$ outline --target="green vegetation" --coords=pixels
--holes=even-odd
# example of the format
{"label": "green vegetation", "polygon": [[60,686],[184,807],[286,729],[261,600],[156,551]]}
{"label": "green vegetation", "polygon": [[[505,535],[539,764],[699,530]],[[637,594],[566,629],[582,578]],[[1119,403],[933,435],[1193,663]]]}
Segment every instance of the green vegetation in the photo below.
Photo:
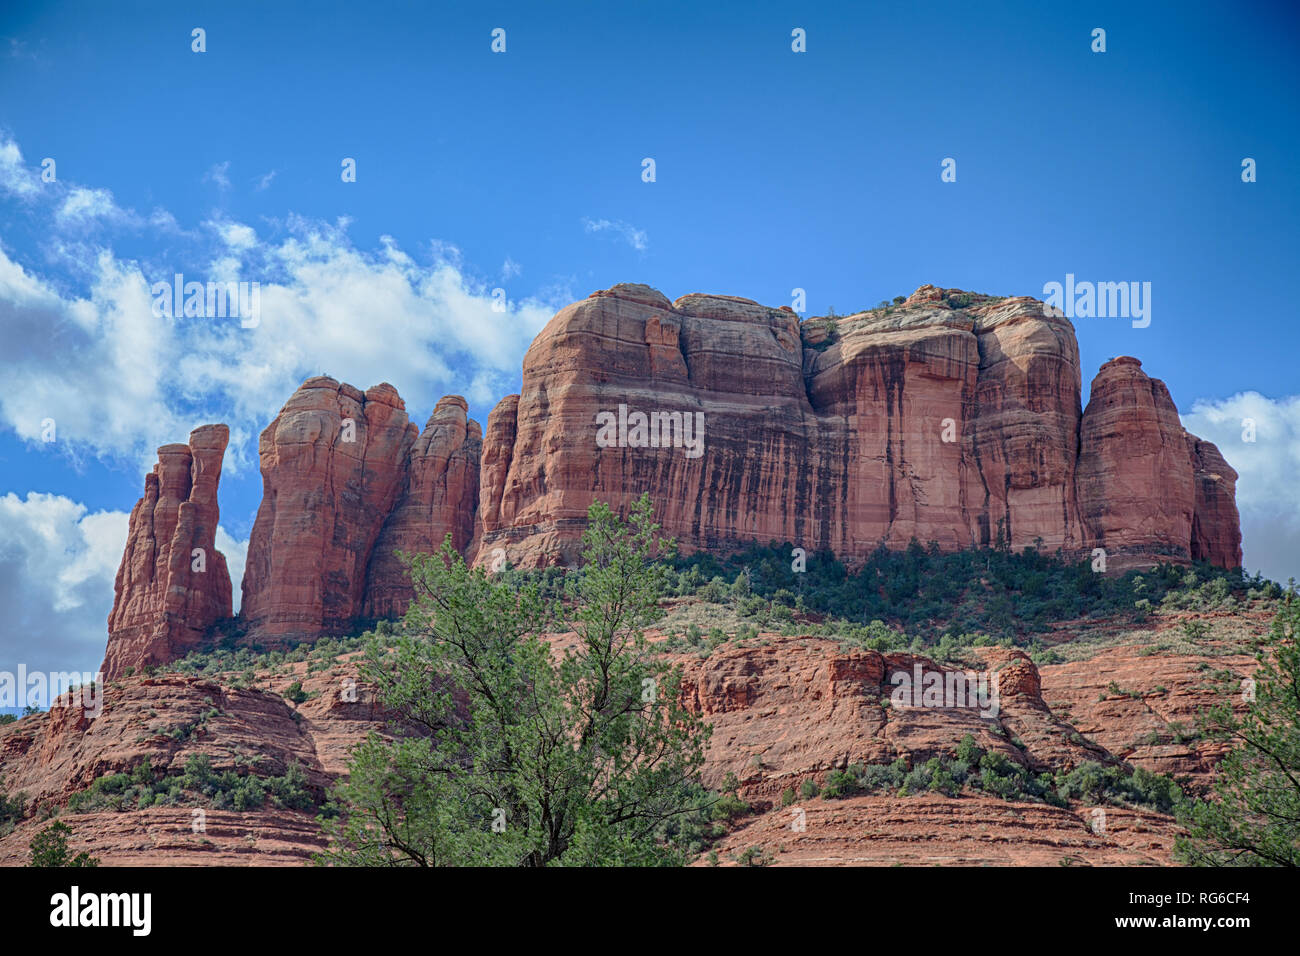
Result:
{"label": "green vegetation", "polygon": [[156,777],[147,757],[129,773],[120,773],[96,779],[89,788],[73,795],[66,806],[71,813],[83,813],[98,810],[134,810],[156,805],[202,804],[218,810],[232,809],[239,811],[258,809],[269,803],[272,807],[300,810],[316,810],[321,802],[309,785],[305,771],[297,764],[289,765],[284,774],[277,776],[258,776],[248,767],[215,772],[207,754],[191,754],[181,772]]}
{"label": "green vegetation", "polygon": [[57,821],[33,837],[29,844],[30,860],[29,867],[97,867],[100,861],[84,852],[70,856],[67,840],[74,831],[62,821]]}
{"label": "green vegetation", "polygon": [[[782,626],[794,611],[834,617],[814,633],[845,637],[878,650],[905,649],[913,644],[903,633],[914,635],[925,646],[940,646],[948,636],[947,652],[978,643],[1012,643],[1047,654],[1033,636],[1050,632],[1055,622],[1118,617],[1139,625],[1155,606],[1176,610],[1235,610],[1250,598],[1280,598],[1281,588],[1271,582],[1202,564],[1189,568],[1170,564],[1113,577],[1092,572],[1089,562],[1073,562],[1028,548],[1018,554],[998,547],[943,554],[935,543],[925,548],[915,541],[904,551],[878,550],[853,574],[829,553],[807,555],[805,572],[792,569],[793,544],[757,546],[723,559],[703,552],[678,560],[675,593],[733,605],[739,613],[765,625]],[[738,600],[730,590],[742,572],[749,595]]]}
{"label": "green vegetation", "polygon": [[1045,802],[1064,807],[1073,799],[1092,804],[1108,803],[1147,808],[1170,814],[1183,800],[1180,788],[1172,779],[1140,769],[1135,770],[1089,762],[1068,771],[1034,774],[1000,752],[981,749],[971,735],[964,736],[954,757],[939,756],[910,768],[903,758],[889,764],[851,765],[845,770],[830,771],[820,794],[827,799],[841,799],[861,794],[887,792],[904,796],[932,791],[953,797],[965,790],[1012,800]]}
{"label": "green vegetation", "polygon": [[[22,820],[25,814],[26,795],[20,792],[12,797],[7,796],[3,789],[0,789],[0,838],[11,832],[15,825]],[[0,788],[3,784],[3,779],[0,777]]]}
{"label": "green vegetation", "polygon": [[[698,848],[699,813],[709,805],[698,778],[708,729],[680,703],[680,674],[652,651],[642,630],[661,615],[657,604],[673,573],[658,557],[671,555],[673,543],[659,540],[648,495],[640,498],[624,521],[602,503],[592,504],[583,538],[584,571],[567,579],[564,606],[545,599],[535,582],[515,588],[508,577],[468,568],[447,539],[440,554],[412,557],[409,566],[416,597],[392,646],[377,638],[368,645],[361,673],[381,704],[396,716],[390,740],[375,734],[354,750],[349,777],[333,791],[342,816],[325,824],[333,843],[320,862],[371,865],[659,865],[684,863]],[[557,660],[540,637],[562,618],[578,634],[577,645]],[[740,811],[737,799],[715,801],[712,811],[727,818]]]}
{"label": "green vegetation", "polygon": [[825,317],[810,320],[810,325],[825,330],[826,334],[823,339],[810,347],[819,352],[826,350],[838,341],[840,337],[838,317],[832,308]]}
{"label": "green vegetation", "polygon": [[775,862],[775,856],[768,850],[752,845],[734,857],[735,862],[747,866],[768,866]]}
{"label": "green vegetation", "polygon": [[[1231,673],[1223,674],[1222,701],[1202,718],[1201,731],[1208,737],[1236,745],[1219,765],[1212,795],[1183,807],[1179,819],[1189,832],[1176,842],[1175,857],[1192,865],[1219,866],[1300,866],[1300,650],[1295,639],[1300,628],[1300,605],[1289,592],[1257,650],[1259,667],[1254,676],[1254,701]],[[1244,715],[1238,716],[1231,702],[1245,697],[1248,706]]]}
{"label": "green vegetation", "polygon": [[[394,624],[388,621],[369,622],[374,631],[360,634],[367,622],[358,623],[358,635],[347,637],[324,637],[312,644],[303,643],[290,650],[267,650],[252,646],[219,646],[206,652],[192,652],[183,659],[155,668],[158,672],[170,672],[209,677],[233,673],[244,675],[244,683],[249,682],[249,672],[260,672],[272,674],[287,674],[291,664],[308,662],[308,673],[326,669],[341,655],[361,651],[374,635],[388,636],[394,632]],[[235,639],[227,637],[227,644]]]}

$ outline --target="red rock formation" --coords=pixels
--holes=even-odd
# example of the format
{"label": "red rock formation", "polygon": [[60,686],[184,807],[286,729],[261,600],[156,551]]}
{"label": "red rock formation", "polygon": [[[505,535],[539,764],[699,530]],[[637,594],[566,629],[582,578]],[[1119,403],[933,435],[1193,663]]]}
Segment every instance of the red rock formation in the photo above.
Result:
{"label": "red rock formation", "polygon": [[478,423],[467,419],[467,403],[460,395],[441,398],[410,453],[405,492],[385,524],[374,549],[369,568],[364,615],[377,618],[402,616],[413,596],[406,569],[396,555],[398,551],[409,554],[437,552],[447,534],[451,534],[453,546],[464,553],[473,539],[479,492],[479,465],[482,454],[482,432]]}
{"label": "red rock formation", "polygon": [[229,432],[226,425],[207,425],[192,431],[188,445],[174,444],[158,448],[158,462],[146,477],[144,494],[132,510],[125,549],[115,582],[115,602],[108,620],[109,640],[102,669],[105,680],[119,677],[128,668],[176,660],[200,645],[210,625],[232,613],[232,587],[224,555],[214,547],[219,516],[217,488]]}
{"label": "red rock formation", "polygon": [[1228,568],[1241,565],[1239,520],[1234,498],[1236,475],[1213,445],[1188,434],[1181,426],[1176,407],[1163,381],[1149,378],[1136,358],[1120,357],[1103,364],[1092,384],[1090,400],[1081,422],[1077,492],[1090,543],[1106,550],[1109,565],[1120,567],[1149,562],[1152,555],[1183,559],[1204,559]]}
{"label": "red rock formation", "polygon": [[[354,628],[358,618],[398,615],[410,600],[409,582],[395,552],[435,551],[446,533],[472,561],[529,566],[576,563],[588,506],[598,498],[622,508],[648,490],[665,533],[676,536],[683,549],[724,551],[774,541],[833,552],[852,565],[877,548],[932,542],[948,550],[1002,543],[1081,555],[1104,546],[1113,570],[1165,558],[1239,565],[1241,557],[1233,472],[1212,445],[1184,433],[1164,383],[1148,378],[1135,358],[1120,358],[1103,365],[1081,414],[1078,349],[1071,324],[1030,298],[998,299],[924,285],[900,306],[801,324],[793,312],[730,296],[689,295],[672,302],[645,285],[619,285],[560,310],[525,355],[521,393],[503,399],[489,417],[485,442],[458,396],[442,400],[419,437],[396,390],[385,384],[363,392],[326,376],[307,380],[260,437],[264,495],[249,545],[242,617],[256,641],[288,643]],[[200,632],[219,614],[207,605],[177,607],[169,624],[157,617],[164,585],[151,597],[131,582],[157,579],[130,569],[113,620],[126,641],[125,657],[144,659],[145,630]],[[162,449],[160,503],[133,521],[131,554],[152,556],[153,523],[172,534],[176,504],[187,493],[188,448]],[[215,526],[215,481],[209,498]]]}
{"label": "red rock formation", "polygon": [[[881,545],[901,549],[913,538],[951,550],[1006,541],[1014,550],[1033,545],[1079,555],[1099,544],[1126,553],[1191,558],[1196,495],[1181,426],[1165,388],[1142,375],[1133,359],[1108,364],[1099,378],[1086,424],[1080,411],[1078,350],[1072,326],[1029,298],[992,299],[925,285],[898,308],[800,325],[794,314],[735,297],[688,295],[673,303],[645,285],[621,285],[564,308],[545,328],[525,355],[522,394],[504,399],[489,419],[480,500],[479,563],[504,550],[513,565],[572,563],[589,503],[598,498],[621,506],[648,490],[661,524],[688,551],[784,540],[808,549],[828,548],[853,563]],[[1195,553],[1230,561],[1236,524],[1226,473],[1206,449],[1206,514]],[[689,424],[703,414],[703,451],[660,439],[655,423]],[[638,413],[649,416],[649,429],[639,429]]]}
{"label": "red rock formation", "polygon": [[377,539],[406,484],[407,456],[417,437],[417,427],[407,419],[404,403],[390,384],[380,384],[364,392],[326,376],[306,380],[260,437],[259,449],[264,494],[250,538],[243,588],[242,618],[259,641],[291,643],[350,628],[363,609],[369,562]]}
{"label": "red rock formation", "polygon": [[1196,494],[1192,528],[1191,555],[1194,560],[1205,560],[1215,565],[1231,568],[1242,566],[1241,537],[1239,515],[1235,502],[1235,483],[1238,475],[1226,462],[1215,445],[1185,432],[1193,467]]}

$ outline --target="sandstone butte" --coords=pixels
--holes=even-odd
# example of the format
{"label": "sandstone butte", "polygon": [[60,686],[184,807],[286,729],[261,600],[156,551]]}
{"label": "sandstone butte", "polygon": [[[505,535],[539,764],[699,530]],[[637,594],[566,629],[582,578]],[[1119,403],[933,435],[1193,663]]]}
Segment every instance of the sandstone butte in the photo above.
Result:
{"label": "sandstone butte", "polygon": [[[575,564],[587,507],[596,499],[621,507],[649,491],[659,522],[687,553],[785,541],[810,552],[828,548],[851,566],[879,547],[904,548],[914,539],[950,550],[1004,543],[1082,556],[1104,547],[1111,570],[1163,560],[1242,564],[1234,473],[1213,445],[1183,431],[1167,388],[1127,356],[1102,365],[1083,410],[1078,349],[1073,326],[1028,296],[998,299],[923,285],[899,307],[802,322],[794,312],[735,297],[691,294],[672,302],[647,285],[621,284],[563,308],[532,343],[524,358],[521,393],[500,400],[482,433],[459,396],[441,399],[421,433],[391,384],[361,390],[327,377],[308,378],[259,438],[264,495],[249,542],[240,619],[248,638],[267,648],[347,631],[360,620],[402,614],[412,594],[396,552],[434,551],[447,533],[470,561],[528,567]],[[231,606],[225,561],[212,547],[224,426],[207,426],[186,446],[165,446],[133,514],[110,624],[104,675],[184,655]],[[635,413],[702,414],[702,447],[645,447]],[[621,414],[629,426],[612,441],[597,441],[601,413]],[[194,547],[211,553],[204,575],[187,572]]]}

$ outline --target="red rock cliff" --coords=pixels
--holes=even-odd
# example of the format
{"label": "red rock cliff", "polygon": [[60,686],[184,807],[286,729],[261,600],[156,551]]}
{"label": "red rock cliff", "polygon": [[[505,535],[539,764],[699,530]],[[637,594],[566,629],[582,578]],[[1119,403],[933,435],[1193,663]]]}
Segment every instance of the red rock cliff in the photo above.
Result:
{"label": "red rock cliff", "polygon": [[417,437],[417,427],[407,419],[404,404],[391,384],[377,385],[365,392],[326,376],[306,380],[260,437],[259,450],[264,494],[249,540],[240,616],[260,641],[291,643],[350,628],[363,609],[369,562],[377,540],[406,483],[407,456]]}
{"label": "red rock cliff", "polygon": [[649,490],[662,525],[688,551],[784,540],[808,549],[828,548],[853,563],[880,546],[903,548],[912,538],[954,549],[1007,541],[1014,550],[1033,545],[1079,554],[1099,545],[1130,555],[1193,557],[1233,563],[1239,537],[1228,469],[1211,445],[1191,454],[1167,390],[1141,373],[1136,359],[1108,363],[1097,380],[1087,414],[1081,414],[1078,348],[1071,324],[1028,298],[995,299],[925,285],[899,307],[802,324],[792,312],[729,296],[687,295],[673,303],[646,285],[620,285],[562,309],[535,340],[524,358],[522,394],[504,399],[489,419],[482,473],[478,562],[504,550],[512,565],[572,563],[587,507],[596,498],[622,505]]}
{"label": "red rock cliff", "polygon": [[451,534],[453,546],[464,553],[473,539],[478,501],[482,434],[478,423],[467,418],[467,403],[460,395],[441,398],[410,452],[404,493],[384,525],[370,561],[364,611],[365,616],[377,618],[402,616],[411,600],[412,591],[405,567],[395,554],[400,551],[408,554],[437,552],[447,534]]}
{"label": "red rock cliff", "polygon": [[[620,285],[562,309],[531,345],[524,359],[521,394],[504,398],[489,416],[484,437],[457,395],[440,400],[421,435],[391,385],[362,391],[324,376],[306,380],[259,439],[264,493],[248,548],[241,617],[258,643],[289,643],[353,629],[358,618],[399,615],[412,593],[397,552],[434,551],[447,533],[472,560],[527,566],[575,563],[588,506],[597,498],[621,507],[648,490],[662,525],[684,548],[723,551],[775,540],[860,561],[874,549],[934,541],[947,550],[1005,543],[1082,555],[1103,546],[1116,569],[1165,558],[1241,564],[1234,473],[1214,446],[1184,432],[1166,387],[1126,356],[1104,364],[1081,413],[1079,357],[1073,327],[1032,298],[993,298],[925,285],[898,307],[802,323],[793,312],[730,296],[689,295],[672,302],[645,285]],[[175,655],[231,606],[223,558],[215,553],[202,587],[185,570],[191,548],[212,546],[224,425],[198,430],[188,446],[166,446],[132,517],[106,667]]]}
{"label": "red rock cliff", "polygon": [[1106,548],[1109,565],[1118,558],[1120,568],[1147,561],[1153,554],[1183,560],[1206,560],[1227,568],[1241,565],[1239,518],[1234,499],[1236,475],[1214,445],[1187,433],[1181,426],[1176,407],[1163,381],[1148,377],[1138,359],[1122,356],[1103,364],[1092,384],[1089,404],[1081,420],[1078,494],[1091,546]]}
{"label": "red rock cliff", "polygon": [[232,614],[232,587],[224,555],[214,547],[219,516],[217,489],[229,433],[226,425],[207,425],[192,431],[188,444],[169,444],[158,449],[158,462],[146,477],[144,494],[132,510],[125,549],[115,582],[115,602],[108,620],[109,640],[102,669],[105,681],[119,676],[128,668],[175,660],[200,646],[210,625]]}

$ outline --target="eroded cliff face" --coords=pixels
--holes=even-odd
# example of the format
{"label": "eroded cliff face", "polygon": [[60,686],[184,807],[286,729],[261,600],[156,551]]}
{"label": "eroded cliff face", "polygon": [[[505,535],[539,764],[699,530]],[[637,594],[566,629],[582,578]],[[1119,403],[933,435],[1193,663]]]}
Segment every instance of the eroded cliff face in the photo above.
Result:
{"label": "eroded cliff face", "polygon": [[[620,285],[562,309],[535,340],[524,358],[521,394],[502,399],[481,431],[457,395],[440,401],[420,434],[392,385],[380,384],[365,392],[325,376],[306,380],[260,437],[264,492],[248,550],[241,619],[257,644],[287,644],[354,629],[359,620],[401,615],[411,600],[411,586],[396,552],[435,552],[446,535],[473,562],[527,567],[576,564],[588,507],[597,499],[621,508],[648,491],[665,534],[676,536],[682,549],[723,551],[774,541],[833,552],[852,565],[879,547],[904,548],[914,539],[950,550],[1003,543],[1083,556],[1100,546],[1113,570],[1159,560],[1207,560],[1229,568],[1242,562],[1234,473],[1214,446],[1184,432],[1168,390],[1129,357],[1105,363],[1081,412],[1078,349],[1072,326],[1031,298],[995,298],[925,285],[898,307],[801,323],[793,312],[730,296],[688,295],[673,302],[645,285]],[[167,446],[135,512],[111,625],[110,662],[174,654],[230,609],[218,586],[167,585],[160,575],[192,547],[211,546],[224,425],[187,446]],[[180,502],[192,499],[191,516],[179,532]]]}
{"label": "eroded cliff face", "polygon": [[201,646],[211,625],[232,614],[232,586],[224,555],[214,547],[219,517],[217,489],[229,433],[226,425],[207,425],[192,431],[188,444],[172,444],[158,448],[158,462],[146,477],[144,493],[131,512],[127,542],[115,581],[115,601],[108,620],[109,639],[102,669],[105,681],[121,675],[126,669],[174,660]]}
{"label": "eroded cliff face", "polygon": [[1216,445],[1184,432],[1192,462],[1195,493],[1192,527],[1191,556],[1194,560],[1205,560],[1215,565],[1229,568],[1242,566],[1241,532],[1238,511],[1235,502],[1235,485],[1238,474],[1225,462]]}
{"label": "eroded cliff face", "polygon": [[[1185,436],[1165,386],[1146,377],[1135,359],[1119,359],[1102,368],[1086,415],[1081,413],[1078,347],[1072,326],[1031,298],[994,299],[925,285],[900,307],[801,324],[795,314],[734,297],[690,295],[672,302],[647,286],[620,285],[563,309],[537,338],[524,359],[522,394],[504,399],[490,418],[481,487],[479,562],[503,550],[512,565],[572,564],[589,503],[598,498],[622,506],[649,490],[661,525],[687,551],[786,541],[810,551],[827,547],[852,564],[878,547],[903,548],[913,539],[951,549],[1006,543],[1079,554],[1104,546],[1126,556],[1206,557],[1219,563],[1240,563],[1231,472],[1212,445]],[[684,437],[702,441],[702,448],[676,441],[678,421],[697,426]]]}
{"label": "eroded cliff face", "polygon": [[1153,555],[1180,560],[1204,560],[1228,568],[1242,565],[1241,536],[1235,497],[1236,472],[1224,461],[1216,446],[1183,430],[1173,401],[1163,381],[1148,377],[1137,358],[1121,357],[1103,364],[1092,384],[1090,400],[1081,422],[1078,494],[1090,545],[1106,549],[1110,565],[1121,568],[1149,562]]}
{"label": "eroded cliff face", "polygon": [[377,539],[406,482],[406,459],[417,437],[418,427],[408,420],[402,400],[390,384],[377,385],[365,392],[325,376],[306,380],[260,437],[259,451],[264,493],[249,542],[240,615],[258,639],[291,643],[349,627],[362,612],[369,561]]}
{"label": "eroded cliff face", "polygon": [[479,424],[467,418],[467,403],[460,395],[441,398],[408,456],[405,490],[385,522],[370,559],[363,615],[373,618],[398,617],[405,613],[413,594],[406,567],[396,554],[436,553],[449,533],[454,548],[465,553],[473,539],[478,498],[482,436]]}
{"label": "eroded cliff face", "polygon": [[439,401],[422,433],[408,420],[403,402],[392,385],[380,384],[364,392],[326,376],[307,379],[260,438],[260,458],[265,492],[250,539],[241,612],[249,634],[261,643],[289,643],[353,629],[358,619],[400,616],[411,600],[412,588],[398,553],[436,552],[447,533],[459,551],[471,547],[479,489],[481,426],[467,418],[467,403],[457,395]]}

